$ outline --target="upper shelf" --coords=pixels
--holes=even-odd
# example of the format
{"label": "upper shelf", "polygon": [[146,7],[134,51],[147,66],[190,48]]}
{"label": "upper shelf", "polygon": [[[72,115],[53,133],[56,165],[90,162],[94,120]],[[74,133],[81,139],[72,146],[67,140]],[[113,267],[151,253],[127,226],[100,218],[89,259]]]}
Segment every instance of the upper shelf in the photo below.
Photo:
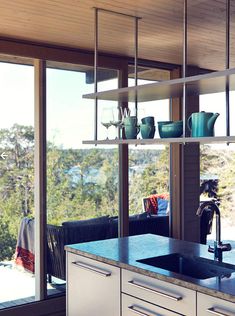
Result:
{"label": "upper shelf", "polygon": [[230,90],[235,90],[235,68],[225,70],[221,71],[213,72],[206,74],[182,78],[164,81],[148,84],[105,91],[83,95],[84,98],[92,99],[107,100],[125,102],[136,102],[134,101],[142,102],[166,99],[176,97],[182,97],[183,93],[183,87],[186,83],[187,91],[187,95],[194,95],[214,93],[221,92],[225,91],[226,82],[228,79]]}

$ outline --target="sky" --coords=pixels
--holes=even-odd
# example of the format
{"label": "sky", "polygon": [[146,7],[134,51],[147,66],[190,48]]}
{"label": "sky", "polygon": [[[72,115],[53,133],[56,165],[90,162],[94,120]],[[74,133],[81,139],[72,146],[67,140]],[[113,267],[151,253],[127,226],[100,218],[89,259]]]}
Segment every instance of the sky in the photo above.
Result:
{"label": "sky", "polygon": [[[94,101],[82,98],[83,93],[84,94],[93,92],[93,84],[85,84],[85,74],[76,72],[52,69],[47,69],[47,139],[64,148],[88,148],[88,145],[82,145],[82,140],[88,140],[93,139],[93,132],[94,122],[93,117]],[[34,125],[34,75],[32,66],[17,65],[4,63],[0,63],[0,85],[1,89],[0,100],[2,111],[0,118],[0,128],[9,128],[15,123],[27,125]],[[213,95],[206,95],[200,96],[200,109],[209,112],[218,112],[220,115],[215,124],[215,135],[220,136],[225,135],[225,97],[224,93],[218,93]],[[169,119],[169,100],[162,100],[143,103],[139,103],[139,117],[150,116],[154,116],[156,122]],[[106,136],[106,130],[100,123],[100,115],[102,107],[109,105],[116,110],[117,102],[105,101],[99,101],[98,134],[98,139],[104,139]],[[99,84],[97,91],[113,89],[117,88],[117,80],[110,80]],[[235,100],[235,93],[231,91],[231,117],[234,117],[234,109],[232,106]],[[116,135],[115,129],[112,125],[109,130],[109,137],[113,139]],[[235,135],[235,125],[231,124],[231,135]],[[130,103],[129,106],[133,114],[134,104]],[[143,84],[144,82],[139,80],[138,84]],[[159,137],[157,131],[155,137]],[[219,145],[219,147],[228,147]]]}

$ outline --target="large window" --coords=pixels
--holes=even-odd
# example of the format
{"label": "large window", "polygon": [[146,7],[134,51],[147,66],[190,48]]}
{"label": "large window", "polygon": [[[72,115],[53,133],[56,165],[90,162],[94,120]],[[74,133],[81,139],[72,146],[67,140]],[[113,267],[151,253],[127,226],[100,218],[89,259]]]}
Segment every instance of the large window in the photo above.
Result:
{"label": "large window", "polygon": [[35,290],[34,267],[34,223],[33,219],[34,215],[34,68],[30,66],[11,64],[2,62],[0,65],[0,84],[1,88],[0,101],[1,106],[0,127],[0,280],[0,309],[34,300]]}
{"label": "large window", "polygon": [[[62,290],[65,279],[65,260],[64,245],[69,244],[113,237],[117,232],[118,198],[118,152],[116,147],[97,147],[82,144],[82,140],[90,140],[94,138],[94,101],[83,99],[82,95],[93,91],[94,87],[91,75],[93,68],[78,66],[74,72],[63,69],[47,68],[47,217],[49,241],[49,260],[48,267],[50,276],[49,281],[57,290]],[[98,85],[99,90],[117,88],[117,72],[107,71],[99,73],[102,80]],[[104,107],[116,109],[117,105],[104,102],[98,105],[98,137],[103,140],[106,136],[106,129],[101,124],[101,116]],[[115,137],[115,126],[109,126],[109,137]],[[115,226],[113,231],[111,224]]]}

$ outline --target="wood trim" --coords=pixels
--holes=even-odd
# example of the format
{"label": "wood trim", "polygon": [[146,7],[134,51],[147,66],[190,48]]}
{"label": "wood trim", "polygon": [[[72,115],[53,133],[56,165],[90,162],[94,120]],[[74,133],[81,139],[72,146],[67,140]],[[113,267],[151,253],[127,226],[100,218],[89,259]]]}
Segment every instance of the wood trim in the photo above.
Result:
{"label": "wood trim", "polygon": [[34,165],[35,169],[34,173],[35,185],[35,242],[35,284],[36,288],[35,295],[35,300],[42,300],[47,297],[46,262],[47,255],[46,246],[46,223],[47,219],[46,214],[46,192],[47,188],[46,175],[46,62],[42,60],[35,60],[34,64],[35,76],[35,148]]}
{"label": "wood trim", "polygon": [[[181,191],[182,191],[181,163],[182,159],[182,144],[170,144],[170,163],[171,177],[170,181],[171,185],[170,193],[171,203],[170,229],[170,236],[174,238],[180,239],[182,238],[181,229],[182,223],[181,219],[182,201]],[[182,103],[180,98],[172,98],[171,101],[170,115],[172,120],[182,120]],[[181,69],[179,68],[171,72],[171,79],[176,79],[181,77]]]}
{"label": "wood trim", "polygon": [[[129,170],[128,145],[118,145],[119,151],[119,219],[118,236],[120,237],[129,236],[129,175],[128,177]],[[123,64],[123,68],[119,71],[119,82],[118,84],[119,88],[126,87],[128,86],[128,62],[125,63],[127,64]],[[123,103],[118,106],[127,107],[128,105],[127,103]]]}
{"label": "wood trim", "polygon": [[[0,38],[0,54],[7,54],[19,56],[28,58],[32,58],[46,60],[51,60],[59,62],[63,62],[79,64],[88,65],[93,66],[94,62],[94,56],[93,52],[87,51],[81,51],[81,50],[56,46],[46,46],[40,45],[35,43],[21,42]],[[100,55],[98,57],[98,65],[104,67],[115,69],[120,69],[122,66],[122,62],[123,58],[119,56],[115,57]]]}
{"label": "wood trim", "polygon": [[[200,242],[200,228],[199,221],[195,213],[199,203],[200,171],[200,146],[196,143],[189,143],[184,145],[176,144],[171,144],[171,169],[172,173],[171,184],[171,188],[172,216],[171,221],[172,237],[189,241]],[[186,118],[190,116],[192,112],[197,112],[199,109],[199,96],[186,96]],[[180,99],[173,99],[172,102],[171,116],[173,120],[178,120],[182,119],[182,107]],[[197,75],[200,70],[196,67],[188,67],[188,75]],[[180,75],[180,69],[177,70],[171,73],[172,79]],[[190,135],[188,130],[186,136]]]}
{"label": "wood trim", "polygon": [[119,215],[118,236],[120,237],[124,237],[129,235],[129,199],[128,178],[129,180],[128,173],[128,145],[120,145],[118,146],[119,150]]}
{"label": "wood trim", "polygon": [[[50,61],[55,61],[63,63],[70,63],[81,64],[89,66],[94,66],[94,52],[86,50],[67,47],[55,45],[52,45],[27,41],[17,40],[1,37],[0,38],[0,54],[5,55],[4,61],[8,61],[7,55],[9,55],[9,62],[19,62],[25,64],[33,64],[33,58],[44,59]],[[134,58],[120,55],[109,54],[105,54],[100,51],[98,58],[99,66],[114,69],[119,69],[123,67],[126,62],[130,65],[134,63]],[[138,58],[138,65],[151,68],[163,69],[168,70],[172,70],[179,66],[174,64],[144,59]]]}
{"label": "wood trim", "polygon": [[[187,143],[182,148],[183,152],[182,153],[183,158],[182,161],[182,223],[181,229],[182,231],[182,239],[187,241],[200,242],[200,220],[196,215],[196,211],[199,205],[200,193],[200,145],[197,143]],[[195,96],[190,96],[186,95],[186,119],[194,112],[199,112],[199,95]],[[199,72],[199,68],[190,66],[188,68],[188,76],[196,76]],[[186,136],[190,136],[190,132],[188,129],[186,132]]]}

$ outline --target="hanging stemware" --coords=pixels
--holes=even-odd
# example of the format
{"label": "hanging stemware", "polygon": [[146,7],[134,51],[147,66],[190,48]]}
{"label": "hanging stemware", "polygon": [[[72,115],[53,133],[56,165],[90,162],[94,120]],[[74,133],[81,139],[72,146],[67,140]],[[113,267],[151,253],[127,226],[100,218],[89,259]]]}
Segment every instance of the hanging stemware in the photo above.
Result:
{"label": "hanging stemware", "polygon": [[111,123],[113,119],[113,112],[111,107],[105,107],[102,109],[101,116],[101,123],[106,129],[106,139],[109,139],[108,130],[111,125],[112,125]]}

